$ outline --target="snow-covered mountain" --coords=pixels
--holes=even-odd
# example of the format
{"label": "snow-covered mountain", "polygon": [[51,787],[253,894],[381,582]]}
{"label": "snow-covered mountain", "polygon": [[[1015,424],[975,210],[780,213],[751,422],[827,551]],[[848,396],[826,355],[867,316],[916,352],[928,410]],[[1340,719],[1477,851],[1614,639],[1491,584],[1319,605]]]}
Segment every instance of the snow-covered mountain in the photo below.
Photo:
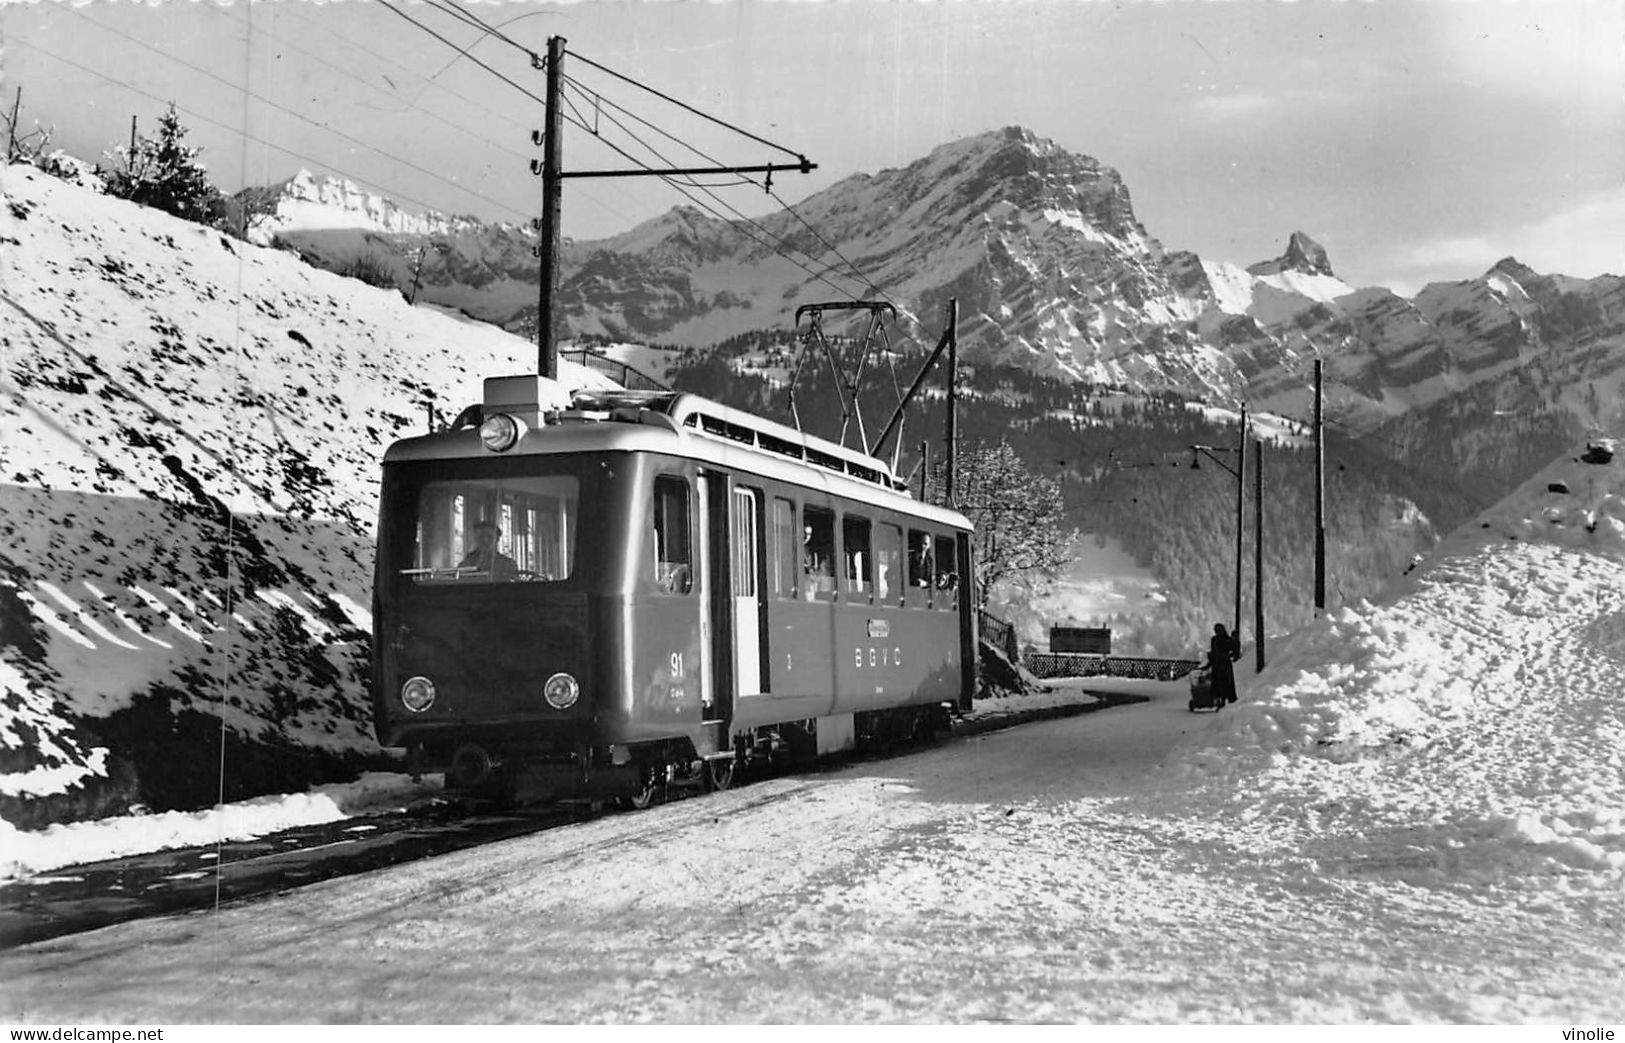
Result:
{"label": "snow-covered mountain", "polygon": [[[1115,170],[1015,126],[946,144],[905,167],[850,177],[783,212],[746,222],[725,221],[686,205],[609,239],[565,244],[560,305],[571,333],[704,346],[747,331],[790,328],[797,305],[844,296],[882,296],[897,303],[921,344],[935,343],[949,297],[959,300],[962,356],[1003,361],[1055,375],[1302,414],[1307,410],[1312,359],[1324,358],[1329,400],[1341,415],[1366,427],[1540,362],[1543,400],[1573,413],[1580,424],[1609,421],[1625,393],[1625,279],[1609,275],[1587,280],[1538,274],[1509,257],[1478,277],[1430,285],[1409,299],[1382,288],[1355,288],[1337,277],[1327,251],[1307,234],[1293,231],[1280,257],[1245,266],[1164,248],[1135,217],[1128,188]],[[391,231],[389,207],[372,198],[350,203],[368,216],[324,223],[303,197],[357,200],[357,193],[301,178],[291,183],[279,234],[289,244],[329,259],[371,249],[390,261],[403,289],[418,281],[421,296],[524,331],[534,323],[534,235],[523,227],[471,225],[428,215],[421,230]],[[1596,409],[1569,391],[1595,384]],[[426,231],[438,221],[456,228],[447,234]]]}
{"label": "snow-covered mountain", "polygon": [[[4,344],[0,433],[0,814],[14,826],[89,817],[139,803],[173,808],[268,791],[285,778],[303,784],[376,757],[365,685],[378,462],[387,443],[479,399],[484,376],[534,371],[534,346],[494,327],[447,314],[191,223],[15,165],[5,168],[0,213],[0,342]],[[577,386],[602,383],[596,375],[562,362],[562,377]]]}
{"label": "snow-covered mountain", "polygon": [[473,217],[408,210],[345,179],[315,176],[303,169],[291,179],[271,188],[270,215],[249,232],[256,244],[290,246],[311,262],[336,271],[363,257],[394,273],[396,284],[413,299],[455,309],[500,325],[509,325],[528,308],[533,315],[536,307],[538,263],[533,252],[538,237],[526,227],[502,223],[484,223]]}

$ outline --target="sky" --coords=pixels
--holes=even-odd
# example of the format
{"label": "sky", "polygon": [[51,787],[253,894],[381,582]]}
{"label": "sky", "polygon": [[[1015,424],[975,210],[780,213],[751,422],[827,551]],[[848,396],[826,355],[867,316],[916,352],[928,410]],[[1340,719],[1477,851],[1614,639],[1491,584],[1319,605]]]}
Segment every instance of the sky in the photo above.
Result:
{"label": "sky", "polygon": [[[789,203],[849,175],[904,165],[948,141],[1015,123],[1120,170],[1142,222],[1167,247],[1243,265],[1278,256],[1295,229],[1320,240],[1344,281],[1411,292],[1433,278],[1471,278],[1509,254],[1540,270],[1586,277],[1625,268],[1625,8],[1599,0],[1308,2],[809,2],[478,3],[465,8],[504,34],[502,40],[430,3],[363,0],[143,4],[105,1],[0,4],[6,102],[20,102],[19,128],[53,127],[53,143],[91,159],[129,137],[132,115],[146,133],[172,99],[221,188],[276,182],[303,167],[347,176],[406,205],[522,222],[539,213],[540,183],[528,171],[545,88],[528,57],[555,34],[567,39],[565,170],[623,169],[631,165],[605,142],[659,165],[632,134],[677,166],[779,162],[789,155],[684,111],[588,62],[673,97],[818,165],[813,174],[776,174],[774,188]],[[585,240],[613,234],[689,200],[653,178],[571,180],[564,189],[564,234]],[[755,215],[777,208],[756,186],[719,189],[738,211]]]}

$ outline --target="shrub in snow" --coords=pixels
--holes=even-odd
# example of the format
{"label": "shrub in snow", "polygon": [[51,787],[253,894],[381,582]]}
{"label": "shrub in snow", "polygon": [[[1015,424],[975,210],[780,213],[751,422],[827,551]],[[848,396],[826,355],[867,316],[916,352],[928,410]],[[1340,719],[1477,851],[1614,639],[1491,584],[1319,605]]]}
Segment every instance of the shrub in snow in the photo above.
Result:
{"label": "shrub in snow", "polygon": [[33,158],[33,164],[43,172],[67,182],[98,192],[105,192],[106,186],[93,165],[68,154],[60,149],[55,149],[51,153]]}
{"label": "shrub in snow", "polygon": [[212,223],[222,215],[224,205],[220,192],[210,183],[205,167],[196,160],[202,149],[183,145],[186,130],[179,121],[175,105],[171,103],[169,110],[160,120],[157,138],[139,137],[133,148],[118,146],[113,152],[117,165],[112,169],[99,169],[109,194],[161,210],[181,218],[201,223]]}
{"label": "shrub in snow", "polygon": [[338,274],[357,279],[377,288],[392,289],[396,287],[395,277],[387,262],[374,253],[366,253],[355,258],[337,269]]}

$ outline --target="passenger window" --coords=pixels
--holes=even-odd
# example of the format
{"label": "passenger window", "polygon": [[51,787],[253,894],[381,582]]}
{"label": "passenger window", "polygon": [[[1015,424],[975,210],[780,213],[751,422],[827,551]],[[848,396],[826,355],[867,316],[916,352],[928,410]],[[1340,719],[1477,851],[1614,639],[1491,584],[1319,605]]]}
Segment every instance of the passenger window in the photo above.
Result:
{"label": "passenger window", "polygon": [[733,490],[732,537],[731,558],[732,594],[736,597],[756,598],[757,590],[759,492],[746,486]]}
{"label": "passenger window", "polygon": [[689,517],[689,488],[686,480],[677,476],[661,475],[656,478],[654,487],[653,522],[655,549],[655,581],[658,590],[665,593],[688,594],[692,588],[693,582]]}
{"label": "passenger window", "polygon": [[774,501],[771,538],[772,590],[774,596],[781,599],[795,598],[800,566],[798,549],[801,545],[801,535],[795,521],[795,506],[791,501],[777,497]]}
{"label": "passenger window", "polygon": [[806,506],[803,510],[803,575],[805,598],[819,600],[832,600],[834,593],[834,512],[826,509]]}
{"label": "passenger window", "polygon": [[842,551],[844,566],[845,589],[853,594],[866,597],[872,592],[873,586],[871,574],[873,563],[870,541],[871,523],[866,517],[842,516]]}
{"label": "passenger window", "polygon": [[876,595],[882,601],[900,597],[902,592],[900,571],[902,539],[901,529],[895,525],[883,524],[876,528],[875,554],[876,558]]}
{"label": "passenger window", "polygon": [[908,582],[911,587],[929,589],[932,583],[931,542],[929,534],[910,529],[908,536]]}
{"label": "passenger window", "polygon": [[957,604],[958,573],[955,540],[953,536],[938,536],[935,541],[935,575],[934,584],[937,591],[948,592],[950,597],[937,600],[938,607],[951,607]]}

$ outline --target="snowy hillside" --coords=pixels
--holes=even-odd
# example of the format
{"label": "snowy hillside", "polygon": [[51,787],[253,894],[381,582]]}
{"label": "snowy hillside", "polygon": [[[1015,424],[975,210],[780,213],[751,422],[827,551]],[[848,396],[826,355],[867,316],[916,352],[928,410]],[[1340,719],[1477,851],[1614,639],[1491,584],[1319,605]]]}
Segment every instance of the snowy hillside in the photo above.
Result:
{"label": "snowy hillside", "polygon": [[[297,258],[50,178],[24,165],[5,169],[0,224],[0,316],[6,396],[0,402],[0,614],[0,809],[13,825],[94,816],[137,804],[190,807],[349,771],[375,752],[364,689],[378,462],[389,440],[424,429],[432,406],[442,422],[479,396],[483,376],[535,370],[534,346],[492,327],[405,305],[400,295],[307,267]],[[585,385],[602,379],[566,364],[564,380]]]}

